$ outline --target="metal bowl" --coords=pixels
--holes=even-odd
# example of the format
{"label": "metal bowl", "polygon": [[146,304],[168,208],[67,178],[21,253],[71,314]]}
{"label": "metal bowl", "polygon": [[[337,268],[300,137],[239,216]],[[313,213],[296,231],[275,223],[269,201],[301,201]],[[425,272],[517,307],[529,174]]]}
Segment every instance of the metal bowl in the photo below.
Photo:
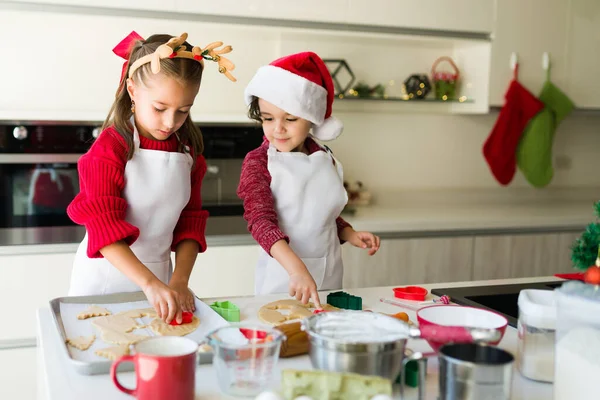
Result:
{"label": "metal bowl", "polygon": [[320,313],[304,319],[302,323],[302,329],[308,334],[310,345],[309,354],[313,368],[338,372],[349,372],[367,375],[375,375],[395,381],[402,369],[406,343],[409,336],[409,326],[401,321],[385,315],[362,311],[341,311],[343,312]]}

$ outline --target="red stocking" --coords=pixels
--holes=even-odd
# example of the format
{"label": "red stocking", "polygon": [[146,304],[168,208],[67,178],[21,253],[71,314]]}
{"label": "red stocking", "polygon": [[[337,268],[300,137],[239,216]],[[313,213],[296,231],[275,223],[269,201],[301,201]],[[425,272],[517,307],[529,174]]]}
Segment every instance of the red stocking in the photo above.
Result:
{"label": "red stocking", "polygon": [[544,108],[544,104],[517,81],[517,66],[514,77],[505,95],[505,103],[491,132],[483,147],[483,153],[491,171],[500,184],[507,185],[512,181],[516,171],[516,160],[515,153],[521,136],[529,120]]}

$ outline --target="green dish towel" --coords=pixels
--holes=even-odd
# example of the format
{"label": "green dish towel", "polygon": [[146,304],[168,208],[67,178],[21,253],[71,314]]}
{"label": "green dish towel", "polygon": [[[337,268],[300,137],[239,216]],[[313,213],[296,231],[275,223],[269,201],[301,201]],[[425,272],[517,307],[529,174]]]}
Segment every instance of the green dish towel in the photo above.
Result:
{"label": "green dish towel", "polygon": [[552,149],[556,129],[560,123],[574,108],[573,102],[558,88],[551,81],[547,80],[538,98],[544,103],[545,108],[530,120],[523,133],[516,153],[517,163],[519,168],[529,183],[538,188],[548,185],[553,177],[554,171],[552,163]]}

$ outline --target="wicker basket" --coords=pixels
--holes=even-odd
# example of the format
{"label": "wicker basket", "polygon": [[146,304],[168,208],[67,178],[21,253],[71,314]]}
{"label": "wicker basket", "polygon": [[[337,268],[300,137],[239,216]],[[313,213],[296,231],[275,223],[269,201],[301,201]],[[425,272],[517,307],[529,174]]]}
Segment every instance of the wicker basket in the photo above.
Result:
{"label": "wicker basket", "polygon": [[[460,72],[453,60],[449,57],[444,56],[437,59],[432,66],[432,80],[436,99],[445,101],[446,100],[457,99]],[[443,60],[447,62],[454,68],[454,73],[446,72],[438,72],[436,69]]]}

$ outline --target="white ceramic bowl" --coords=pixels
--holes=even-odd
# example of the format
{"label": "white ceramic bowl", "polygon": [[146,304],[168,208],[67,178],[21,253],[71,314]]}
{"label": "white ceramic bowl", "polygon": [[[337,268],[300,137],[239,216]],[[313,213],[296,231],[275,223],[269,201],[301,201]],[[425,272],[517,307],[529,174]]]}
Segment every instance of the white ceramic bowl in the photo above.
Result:
{"label": "white ceramic bowl", "polygon": [[[432,325],[433,326],[455,326],[471,328],[490,329],[495,329],[501,332],[501,336],[499,340],[488,344],[495,345],[499,343],[504,334],[509,321],[503,316],[497,313],[483,309],[472,307],[453,305],[434,305],[422,308],[417,311],[417,319],[420,326]],[[429,343],[436,352],[444,343],[429,340]]]}

